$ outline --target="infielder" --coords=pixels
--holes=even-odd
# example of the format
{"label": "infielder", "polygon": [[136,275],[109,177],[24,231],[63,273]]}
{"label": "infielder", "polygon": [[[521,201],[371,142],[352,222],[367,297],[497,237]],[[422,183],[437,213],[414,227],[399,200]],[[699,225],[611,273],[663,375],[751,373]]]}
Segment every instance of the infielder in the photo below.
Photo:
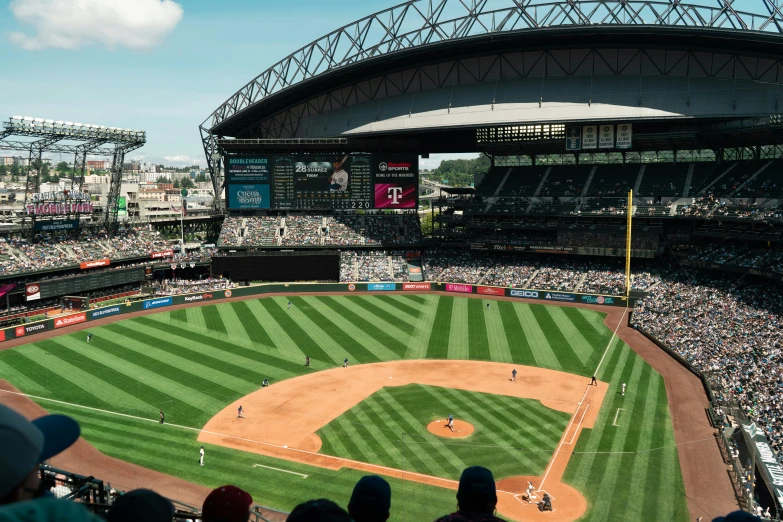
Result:
{"label": "infielder", "polygon": [[626,384],[624,381],[621,386],[622,394],[624,397],[626,389]]}
{"label": "infielder", "polygon": [[512,382],[515,381],[517,373],[517,371],[518,370],[514,369],[512,371],[512,376],[511,380]]}
{"label": "infielder", "polygon": [[240,404],[238,408],[238,413],[237,418],[241,418],[244,419],[245,417],[244,413],[243,408]]}
{"label": "infielder", "polygon": [[199,462],[202,467],[204,464],[204,454],[205,454],[203,445],[202,447],[201,445],[200,451],[200,455]]}
{"label": "infielder", "polygon": [[454,431],[454,424],[453,415],[451,414],[449,414],[448,419],[448,426],[453,433]]}

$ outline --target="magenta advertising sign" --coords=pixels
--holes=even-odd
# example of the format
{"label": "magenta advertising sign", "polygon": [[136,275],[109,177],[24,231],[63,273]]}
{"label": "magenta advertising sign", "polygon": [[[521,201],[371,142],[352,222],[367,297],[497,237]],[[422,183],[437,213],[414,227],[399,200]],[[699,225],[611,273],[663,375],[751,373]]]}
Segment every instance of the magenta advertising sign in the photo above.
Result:
{"label": "magenta advertising sign", "polygon": [[473,285],[455,284],[446,284],[446,291],[450,292],[469,293],[473,292]]}

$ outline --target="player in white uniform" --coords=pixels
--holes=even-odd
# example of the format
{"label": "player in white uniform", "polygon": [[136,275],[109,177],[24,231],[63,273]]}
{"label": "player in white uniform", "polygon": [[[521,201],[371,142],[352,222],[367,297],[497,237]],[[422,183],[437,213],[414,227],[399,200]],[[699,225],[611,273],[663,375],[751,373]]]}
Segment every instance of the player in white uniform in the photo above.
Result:
{"label": "player in white uniform", "polygon": [[622,394],[624,397],[626,389],[626,384],[627,383],[623,382],[621,387],[622,391]]}
{"label": "player in white uniform", "polygon": [[348,190],[349,175],[343,168],[343,164],[347,156],[341,160],[337,158],[333,161],[334,173],[329,177],[330,190],[343,192]]}
{"label": "player in white uniform", "polygon": [[205,447],[201,446],[200,451],[200,457],[199,462],[202,467],[204,464],[204,448]]}

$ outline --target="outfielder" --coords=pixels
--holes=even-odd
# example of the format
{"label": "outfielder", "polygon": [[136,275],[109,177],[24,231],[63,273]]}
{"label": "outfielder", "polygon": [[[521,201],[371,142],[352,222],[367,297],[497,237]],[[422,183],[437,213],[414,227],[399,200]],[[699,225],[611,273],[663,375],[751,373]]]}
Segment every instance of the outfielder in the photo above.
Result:
{"label": "outfielder", "polygon": [[348,367],[348,359],[347,356],[344,360],[344,362],[343,367],[346,368]]}
{"label": "outfielder", "polygon": [[89,344],[91,342],[92,334],[90,333],[87,334],[87,339],[86,339]]}
{"label": "outfielder", "polygon": [[486,304],[486,310],[489,311],[490,309],[491,304],[488,301]]}
{"label": "outfielder", "polygon": [[626,384],[624,381],[621,386],[622,394],[624,397],[626,389]]}
{"label": "outfielder", "polygon": [[202,447],[201,445],[200,451],[200,455],[199,462],[202,467],[204,464],[204,454],[205,454],[203,445]]}
{"label": "outfielder", "polygon": [[161,425],[164,424],[165,416],[163,410],[161,409],[159,413],[160,420],[159,422]]}
{"label": "outfielder", "polygon": [[306,356],[306,362],[305,366],[308,367],[310,366],[310,357],[308,356]]}
{"label": "outfielder", "polygon": [[289,301],[288,300],[287,306],[290,311],[291,306],[291,302]]}

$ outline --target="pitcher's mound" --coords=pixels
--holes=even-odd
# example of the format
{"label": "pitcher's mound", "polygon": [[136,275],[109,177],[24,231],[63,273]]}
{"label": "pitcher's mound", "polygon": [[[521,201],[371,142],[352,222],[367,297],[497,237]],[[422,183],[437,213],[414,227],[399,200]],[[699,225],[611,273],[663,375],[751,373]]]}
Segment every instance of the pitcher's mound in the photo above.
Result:
{"label": "pitcher's mound", "polygon": [[475,429],[473,425],[467,422],[458,420],[454,420],[454,433],[448,426],[448,419],[439,419],[428,424],[427,428],[429,432],[441,437],[450,438],[462,438],[471,435]]}

